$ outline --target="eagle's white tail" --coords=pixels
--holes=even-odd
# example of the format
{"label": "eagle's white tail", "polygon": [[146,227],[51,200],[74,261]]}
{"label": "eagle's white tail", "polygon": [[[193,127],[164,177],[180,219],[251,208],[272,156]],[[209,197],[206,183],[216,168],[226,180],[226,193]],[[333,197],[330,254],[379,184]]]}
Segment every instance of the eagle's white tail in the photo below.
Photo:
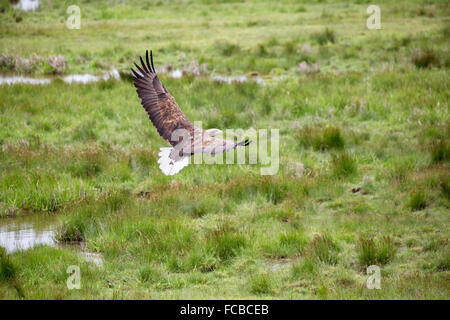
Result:
{"label": "eagle's white tail", "polygon": [[158,154],[160,157],[158,161],[159,165],[160,163],[160,168],[165,175],[173,175],[177,174],[180,170],[189,164],[189,157],[184,157],[182,158],[178,161],[172,160],[169,156],[173,148],[160,148],[160,153]]}

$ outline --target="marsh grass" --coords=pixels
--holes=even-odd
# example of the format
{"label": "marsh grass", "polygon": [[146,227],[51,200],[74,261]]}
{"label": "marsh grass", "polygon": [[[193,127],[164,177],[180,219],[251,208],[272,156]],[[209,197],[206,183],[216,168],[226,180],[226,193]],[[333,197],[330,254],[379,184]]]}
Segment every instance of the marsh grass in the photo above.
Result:
{"label": "marsh grass", "polygon": [[338,256],[340,251],[340,247],[337,244],[331,237],[329,234],[324,234],[322,235],[316,235],[311,241],[308,246],[309,251],[309,255],[316,258],[323,263],[335,265],[338,261]]}
{"label": "marsh grass", "polygon": [[437,271],[443,272],[448,271],[450,270],[450,255],[448,245],[441,253],[438,258],[436,262],[435,269]]}
{"label": "marsh grass", "polygon": [[158,268],[154,266],[150,265],[141,269],[140,273],[139,274],[140,280],[147,283],[158,283],[164,280],[164,275],[159,268]]}
{"label": "marsh grass", "polygon": [[450,199],[450,177],[447,175],[443,175],[441,179],[440,178],[439,186],[441,190],[441,194],[447,199]]}
{"label": "marsh grass", "polygon": [[344,149],[345,142],[340,129],[336,127],[316,127],[306,126],[299,130],[297,134],[299,138],[300,145],[304,147],[313,147],[315,150],[324,151],[332,149]]}
{"label": "marsh grass", "polygon": [[241,50],[240,46],[234,43],[224,42],[221,42],[217,43],[217,48],[221,53],[222,55],[226,56],[230,56],[237,53]]}
{"label": "marsh grass", "polygon": [[99,200],[87,199],[86,202],[74,210],[73,214],[68,217],[59,227],[57,231],[56,239],[61,242],[80,242],[85,240],[88,235],[94,235],[98,234],[100,226],[98,220],[100,217],[115,213],[123,207],[130,200],[128,191],[116,190],[113,189],[107,193],[103,194]]}
{"label": "marsh grass", "polygon": [[225,227],[226,228],[222,227],[218,229],[207,235],[207,241],[206,246],[209,250],[213,250],[218,258],[222,261],[226,261],[238,254],[241,249],[245,247],[247,242],[245,237],[242,233],[229,230]]}
{"label": "marsh grass", "polygon": [[6,254],[6,250],[0,246],[0,292],[2,292],[2,286],[11,287],[15,292],[14,298],[25,299],[25,294],[22,285],[18,277],[18,268],[16,264],[10,256]]}
{"label": "marsh grass", "polygon": [[429,49],[417,49],[413,52],[411,60],[414,65],[418,68],[427,68],[431,67],[436,66],[440,63],[440,60],[438,56],[433,50]]}
{"label": "marsh grass", "polygon": [[292,248],[293,251],[297,253],[301,253],[305,247],[307,242],[307,238],[302,230],[291,230],[289,231],[281,234],[280,237],[280,245],[284,247],[291,248]]}
{"label": "marsh grass", "polygon": [[[311,37],[314,40],[320,45],[324,45],[328,43],[335,43],[336,41],[336,34],[334,30],[329,28],[327,28],[323,30],[323,31],[312,34]],[[325,18],[330,18],[329,14],[326,13],[326,11],[323,11],[322,16]]]}
{"label": "marsh grass", "polygon": [[311,256],[306,256],[299,261],[293,264],[291,270],[291,276],[295,279],[314,276],[318,271],[319,265],[318,260]]}
{"label": "marsh grass", "polygon": [[450,147],[447,139],[442,139],[433,143],[432,147],[431,148],[432,161],[435,163],[447,162],[450,161]]}
{"label": "marsh grass", "polygon": [[265,295],[273,293],[274,283],[273,284],[274,281],[271,275],[267,273],[258,273],[250,277],[249,284],[250,292],[257,295]]}
{"label": "marsh grass", "polygon": [[9,282],[13,280],[16,277],[17,269],[16,267],[11,260],[11,258],[6,254],[6,250],[0,247],[0,283],[5,282]]}
{"label": "marsh grass", "polygon": [[353,155],[346,153],[341,153],[343,154],[333,155],[332,159],[333,171],[334,174],[339,177],[344,177],[352,175],[356,173],[357,171],[357,164]]}
{"label": "marsh grass", "polygon": [[428,203],[425,193],[423,190],[419,190],[412,193],[409,200],[408,205],[411,210],[416,211],[425,209],[427,207]]}
{"label": "marsh grass", "polygon": [[397,251],[396,247],[393,242],[392,238],[388,236],[376,238],[360,237],[357,248],[358,255],[358,259],[361,266],[378,265],[384,265],[388,263],[393,260],[395,256]]}

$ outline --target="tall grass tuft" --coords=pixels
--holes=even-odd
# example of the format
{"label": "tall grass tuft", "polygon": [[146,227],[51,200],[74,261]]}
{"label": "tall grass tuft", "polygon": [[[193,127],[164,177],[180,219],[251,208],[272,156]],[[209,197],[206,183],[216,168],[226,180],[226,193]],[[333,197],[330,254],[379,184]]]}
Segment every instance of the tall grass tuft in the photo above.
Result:
{"label": "tall grass tuft", "polygon": [[5,282],[11,281],[15,278],[16,274],[16,268],[11,259],[7,256],[6,251],[4,248],[0,247],[0,283]]}
{"label": "tall grass tuft", "polygon": [[255,198],[258,194],[267,199],[266,200],[275,204],[279,204],[287,197],[289,193],[294,192],[300,188],[296,180],[283,178],[283,179],[273,176],[256,176],[251,179],[243,178],[238,178],[224,188],[223,192],[227,197],[231,198],[234,202],[238,202]]}
{"label": "tall grass tuft", "polygon": [[412,63],[418,68],[429,68],[433,66],[435,66],[439,64],[439,58],[435,52],[433,50],[429,49],[415,49],[413,53],[411,59]]}
{"label": "tall grass tuft", "polygon": [[428,204],[425,194],[422,190],[418,190],[411,194],[408,204],[409,208],[413,211],[417,211],[422,210],[426,208]]}
{"label": "tall grass tuft", "polygon": [[333,171],[336,176],[343,177],[351,175],[356,173],[357,171],[357,165],[355,160],[353,156],[346,153],[342,153],[344,154],[337,155],[333,155],[332,161]]}
{"label": "tall grass tuft", "polygon": [[309,246],[310,253],[320,261],[329,264],[336,264],[338,261],[338,256],[340,249],[336,242],[327,234],[322,235],[316,235],[310,243]]}
{"label": "tall grass tuft", "polygon": [[313,275],[317,273],[318,264],[316,259],[314,257],[306,256],[298,262],[292,265],[291,274],[293,278],[297,279],[299,278],[303,278],[304,276]]}
{"label": "tall grass tuft", "polygon": [[222,261],[226,261],[236,256],[241,249],[246,246],[246,240],[243,234],[235,231],[226,225],[224,225],[217,229],[213,232],[208,235],[207,240],[206,246],[209,251],[215,252],[215,255]]}
{"label": "tall grass tuft", "polygon": [[323,141],[322,143],[324,148],[332,149],[342,149],[344,146],[344,140],[341,134],[341,132],[339,128],[333,127],[329,127],[324,130],[323,135]]}
{"label": "tall grass tuft", "polygon": [[203,200],[190,200],[186,199],[181,206],[182,211],[186,213],[191,216],[198,218],[203,216],[209,213],[215,212],[221,208],[217,208],[221,204],[220,199],[213,197],[209,197]]}
{"label": "tall grass tuft", "polygon": [[324,128],[316,127],[306,126],[298,131],[297,135],[299,139],[300,145],[304,147],[310,147],[312,146],[314,150],[326,151],[332,149],[342,149],[345,145],[345,141],[342,135],[340,128],[336,127],[328,127]]}
{"label": "tall grass tuft", "polygon": [[291,40],[284,43],[283,48],[284,46],[284,52],[287,54],[294,54],[296,51],[296,42],[295,42]]}
{"label": "tall grass tuft", "polygon": [[130,195],[128,191],[120,190],[111,190],[101,199],[93,204],[90,200],[77,209],[74,213],[67,218],[58,229],[56,237],[57,241],[64,242],[79,242],[85,240],[87,234],[93,235],[98,233],[99,227],[99,217],[114,213],[123,208],[128,203],[130,203]]}
{"label": "tall grass tuft", "polygon": [[285,258],[295,256],[299,256],[304,250],[307,244],[307,239],[302,229],[291,229],[280,234],[278,242],[274,241],[269,241],[264,245],[265,251],[271,258]]}
{"label": "tall grass tuft", "polygon": [[438,271],[449,271],[450,269],[450,248],[447,246],[444,250],[442,254],[437,260],[435,266],[435,270]]}
{"label": "tall grass tuft", "polygon": [[450,199],[450,177],[447,175],[443,175],[440,179],[439,183],[440,187],[440,192],[441,190],[442,195],[448,199]]}
{"label": "tall grass tuft", "polygon": [[257,54],[262,57],[264,57],[268,55],[269,53],[265,45],[260,43],[260,44],[257,45]]}
{"label": "tall grass tuft", "polygon": [[60,242],[80,242],[85,240],[84,231],[84,223],[82,218],[78,218],[80,219],[72,219],[68,222],[60,226],[57,233],[56,239]]}
{"label": "tall grass tuft", "polygon": [[74,141],[85,141],[96,140],[97,138],[97,133],[95,123],[94,121],[89,121],[81,124],[74,129],[72,137]]}
{"label": "tall grass tuft", "polygon": [[226,56],[230,56],[239,52],[240,52],[241,49],[239,45],[225,41],[221,42],[220,42],[216,45],[222,55]]}
{"label": "tall grass tuft", "polygon": [[332,29],[326,28],[326,29],[320,32],[315,33],[311,35],[311,37],[312,39],[317,41],[318,44],[323,45],[329,43],[329,42],[334,43],[336,42],[336,35],[334,31]]}
{"label": "tall grass tuft", "polygon": [[164,277],[162,273],[159,269],[154,266],[150,265],[143,267],[140,271],[139,276],[140,280],[145,283],[155,283],[160,281]]}
{"label": "tall grass tuft", "polygon": [[433,143],[431,149],[432,163],[437,163],[446,162],[450,160],[450,148],[446,140],[444,138]]}
{"label": "tall grass tuft", "polygon": [[251,293],[258,295],[267,294],[269,294],[273,292],[273,281],[270,275],[266,274],[258,274],[254,275],[250,278],[249,283]]}
{"label": "tall grass tuft", "polygon": [[357,246],[357,250],[359,262],[361,266],[366,266],[378,264],[383,265],[389,263],[394,258],[397,251],[392,239],[388,235],[377,240],[371,238],[365,237],[360,238]]}
{"label": "tall grass tuft", "polygon": [[280,236],[280,245],[294,249],[294,251],[301,253],[303,250],[307,242],[306,238],[304,234],[301,230],[291,230],[293,231],[282,233]]}

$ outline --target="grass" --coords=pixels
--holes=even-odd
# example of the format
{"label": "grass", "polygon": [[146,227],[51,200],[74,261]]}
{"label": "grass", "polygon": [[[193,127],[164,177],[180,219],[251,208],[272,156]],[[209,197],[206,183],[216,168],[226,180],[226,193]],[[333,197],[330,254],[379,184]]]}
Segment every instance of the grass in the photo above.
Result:
{"label": "grass", "polygon": [[250,289],[251,293],[258,295],[269,294],[273,293],[273,280],[270,275],[266,274],[258,274],[253,276],[252,276],[249,282]]}
{"label": "grass", "polygon": [[0,283],[5,282],[11,281],[16,275],[16,269],[17,269],[10,259],[6,254],[5,250],[1,247],[0,254]]}
{"label": "grass", "polygon": [[[130,63],[149,48],[153,49],[157,67],[168,65],[186,70],[192,61],[209,65],[205,74],[174,79],[167,74],[158,75],[191,120],[202,120],[204,127],[233,128],[280,128],[280,168],[275,176],[260,176],[259,165],[190,165],[174,177],[163,176],[157,165],[159,147],[167,146],[151,125],[128,78],[85,85],[65,83],[56,79],[46,86],[0,85],[0,216],[35,214],[54,216],[58,226],[57,238],[62,244],[84,241],[89,251],[103,255],[102,267],[82,259],[73,246],[41,247],[1,256],[0,297],[16,299],[178,299],[182,298],[397,299],[448,299],[448,253],[450,192],[448,147],[450,122],[448,115],[449,87],[447,58],[449,5],[445,2],[381,2],[382,30],[365,30],[365,3],[306,3],[260,1],[224,3],[193,1],[186,8],[178,2],[82,2],[83,24],[80,30],[67,31],[60,20],[65,9],[65,2],[43,2],[36,12],[16,12],[4,1],[5,12],[0,14],[0,72],[38,77],[60,72],[53,57],[62,55],[67,63],[61,75],[87,72],[98,75],[113,66],[125,75]],[[380,265],[382,290],[366,289],[366,266]],[[67,266],[80,265],[82,278],[80,291],[66,289]],[[249,82],[227,84],[211,80],[212,75],[247,75]],[[301,61],[320,64],[320,73],[300,74],[296,70]],[[258,84],[253,78],[262,77],[264,85]],[[300,175],[293,171],[297,167],[305,168]]]}
{"label": "grass", "polygon": [[337,155],[333,155],[332,162],[334,174],[337,176],[348,176],[356,173],[357,171],[357,165],[355,160],[353,156],[348,154],[343,154]]}
{"label": "grass", "polygon": [[450,269],[450,255],[447,247],[447,250],[443,252],[441,256],[438,259],[435,268],[435,270],[440,271],[449,271]]}
{"label": "grass", "polygon": [[416,50],[415,50],[412,56],[412,61],[414,65],[418,68],[425,68],[434,66],[438,64],[439,64],[439,59],[435,52],[430,49],[428,49],[422,50],[418,49]]}
{"label": "grass", "polygon": [[324,151],[332,149],[343,149],[345,144],[344,138],[342,137],[341,130],[335,127],[328,127],[324,128],[318,127],[311,127],[307,126],[299,130],[298,134],[301,147],[307,147],[312,146],[315,150],[319,150]]}
{"label": "grass", "polygon": [[411,196],[409,202],[409,206],[413,211],[422,210],[426,208],[427,204],[427,200],[423,190],[419,190],[421,191],[414,192]]}
{"label": "grass", "polygon": [[302,277],[309,276],[313,276],[317,273],[318,269],[318,262],[316,258],[309,256],[311,257],[306,257],[301,260],[293,265],[291,270],[292,276],[295,279],[304,278]]}
{"label": "grass", "polygon": [[444,162],[448,162],[450,159],[450,148],[446,139],[442,139],[442,140],[435,141],[432,147],[431,154],[432,152],[432,161],[436,163]]}

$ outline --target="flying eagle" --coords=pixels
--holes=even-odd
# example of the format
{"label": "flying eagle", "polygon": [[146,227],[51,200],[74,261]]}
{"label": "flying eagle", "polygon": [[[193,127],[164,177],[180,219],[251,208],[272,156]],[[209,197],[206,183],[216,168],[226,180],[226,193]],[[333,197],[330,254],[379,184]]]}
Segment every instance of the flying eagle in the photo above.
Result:
{"label": "flying eagle", "polygon": [[189,164],[190,157],[195,153],[202,153],[214,155],[226,152],[234,149],[238,146],[246,146],[251,142],[247,139],[238,143],[228,140],[224,140],[217,137],[223,132],[217,128],[205,130],[195,127],[181,110],[173,97],[169,92],[162,84],[155,71],[152,52],[150,50],[150,61],[148,50],[146,52],[146,64],[140,56],[141,67],[135,63],[137,70],[131,69],[133,74],[134,84],[142,105],[148,114],[151,121],[156,128],[160,136],[171,144],[172,148],[160,148],[159,158],[158,162],[162,171],[166,175],[172,175],[176,174],[183,168]]}

